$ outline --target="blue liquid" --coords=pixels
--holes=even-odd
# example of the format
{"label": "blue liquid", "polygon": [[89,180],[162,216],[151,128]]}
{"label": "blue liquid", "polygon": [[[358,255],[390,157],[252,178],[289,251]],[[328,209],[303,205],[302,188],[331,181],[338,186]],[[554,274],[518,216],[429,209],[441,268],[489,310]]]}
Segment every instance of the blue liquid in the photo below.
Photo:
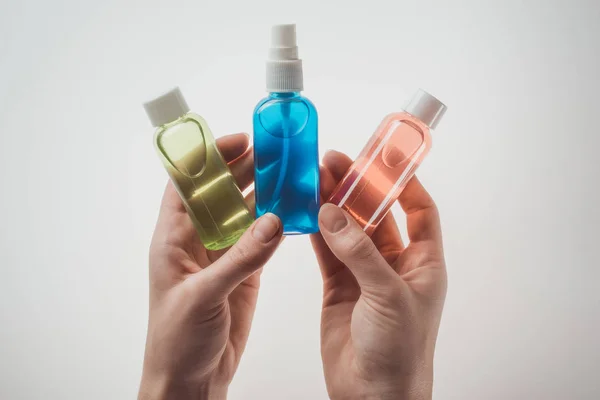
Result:
{"label": "blue liquid", "polygon": [[271,93],[268,97],[260,101],[255,110],[253,115],[256,212],[257,218],[268,212],[274,213],[282,220],[284,234],[302,234],[318,232],[319,188],[318,132],[318,116],[314,105],[306,98],[297,93]]}

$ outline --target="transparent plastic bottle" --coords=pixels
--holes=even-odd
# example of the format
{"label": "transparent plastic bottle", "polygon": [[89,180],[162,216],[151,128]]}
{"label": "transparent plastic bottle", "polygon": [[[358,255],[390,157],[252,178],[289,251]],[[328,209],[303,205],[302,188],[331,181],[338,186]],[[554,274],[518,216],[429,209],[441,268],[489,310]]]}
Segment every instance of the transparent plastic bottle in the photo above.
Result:
{"label": "transparent plastic bottle", "polygon": [[155,147],[205,247],[210,250],[217,250],[233,245],[254,220],[251,213],[225,161],[217,148],[215,140],[205,121],[198,115],[191,113],[179,89],[175,88],[170,91],[144,104],[147,113],[152,123],[157,129],[155,135]]}
{"label": "transparent plastic bottle", "polygon": [[253,114],[256,211],[257,217],[269,212],[276,214],[282,221],[284,235],[318,232],[319,188],[318,126],[317,112],[312,102],[300,94],[303,87],[301,61],[297,56],[295,25],[276,25],[272,31],[272,44],[269,61],[267,61],[267,88],[269,95],[258,103]]}
{"label": "transparent plastic bottle", "polygon": [[423,90],[419,90],[402,112],[391,114],[384,119],[330,197],[329,202],[337,205],[352,215],[368,234],[371,235],[414,174],[416,170],[430,150],[432,142],[430,132],[435,129],[447,109],[443,103]]}

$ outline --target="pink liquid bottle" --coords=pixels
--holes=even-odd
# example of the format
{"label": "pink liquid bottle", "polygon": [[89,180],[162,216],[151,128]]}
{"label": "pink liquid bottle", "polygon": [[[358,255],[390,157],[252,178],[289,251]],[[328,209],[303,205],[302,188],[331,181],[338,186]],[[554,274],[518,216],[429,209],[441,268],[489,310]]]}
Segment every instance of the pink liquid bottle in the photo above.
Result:
{"label": "pink liquid bottle", "polygon": [[391,207],[428,153],[432,144],[430,132],[435,129],[445,112],[447,107],[436,98],[423,90],[419,90],[414,96],[402,112],[390,114],[384,119],[330,197],[329,202],[337,205],[349,213],[363,228],[370,236]]}

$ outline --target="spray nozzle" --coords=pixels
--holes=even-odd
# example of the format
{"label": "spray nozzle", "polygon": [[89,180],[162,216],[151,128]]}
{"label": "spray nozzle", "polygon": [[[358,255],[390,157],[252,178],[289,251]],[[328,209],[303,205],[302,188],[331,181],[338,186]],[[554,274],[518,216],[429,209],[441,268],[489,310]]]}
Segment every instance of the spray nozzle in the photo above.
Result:
{"label": "spray nozzle", "polygon": [[271,46],[269,54],[269,59],[274,60],[298,60],[298,49],[296,41],[296,28],[295,24],[286,24],[284,25],[276,25],[272,27],[271,34]]}
{"label": "spray nozzle", "polygon": [[271,30],[271,44],[267,64],[267,90],[270,92],[297,92],[303,90],[302,67],[302,62],[298,57],[298,49],[296,41],[296,24],[284,24],[282,25],[274,25]]}

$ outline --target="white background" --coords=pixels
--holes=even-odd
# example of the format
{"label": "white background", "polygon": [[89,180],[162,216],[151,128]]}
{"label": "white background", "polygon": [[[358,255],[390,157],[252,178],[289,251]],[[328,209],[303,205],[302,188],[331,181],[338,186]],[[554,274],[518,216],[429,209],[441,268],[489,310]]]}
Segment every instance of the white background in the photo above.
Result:
{"label": "white background", "polygon": [[[152,146],[152,131],[140,103],[178,83],[194,110],[206,118],[216,135],[250,130],[254,104],[264,95],[264,65],[271,23],[297,22],[300,53],[304,60],[306,93],[320,111],[320,152],[334,148],[355,156],[385,114],[398,110],[419,86],[446,102],[450,110],[434,135],[434,148],[418,174],[439,205],[442,219],[449,276],[449,289],[436,352],[434,399],[596,399],[600,397],[599,295],[598,226],[600,222],[598,95],[600,88],[600,4],[597,0],[581,1],[316,1],[160,1],[0,0],[0,399],[135,399],[141,370],[147,317],[147,252],[166,176]],[[306,236],[288,239],[266,268],[257,311],[248,347],[229,393],[232,399],[326,399],[319,349],[320,275]]]}

